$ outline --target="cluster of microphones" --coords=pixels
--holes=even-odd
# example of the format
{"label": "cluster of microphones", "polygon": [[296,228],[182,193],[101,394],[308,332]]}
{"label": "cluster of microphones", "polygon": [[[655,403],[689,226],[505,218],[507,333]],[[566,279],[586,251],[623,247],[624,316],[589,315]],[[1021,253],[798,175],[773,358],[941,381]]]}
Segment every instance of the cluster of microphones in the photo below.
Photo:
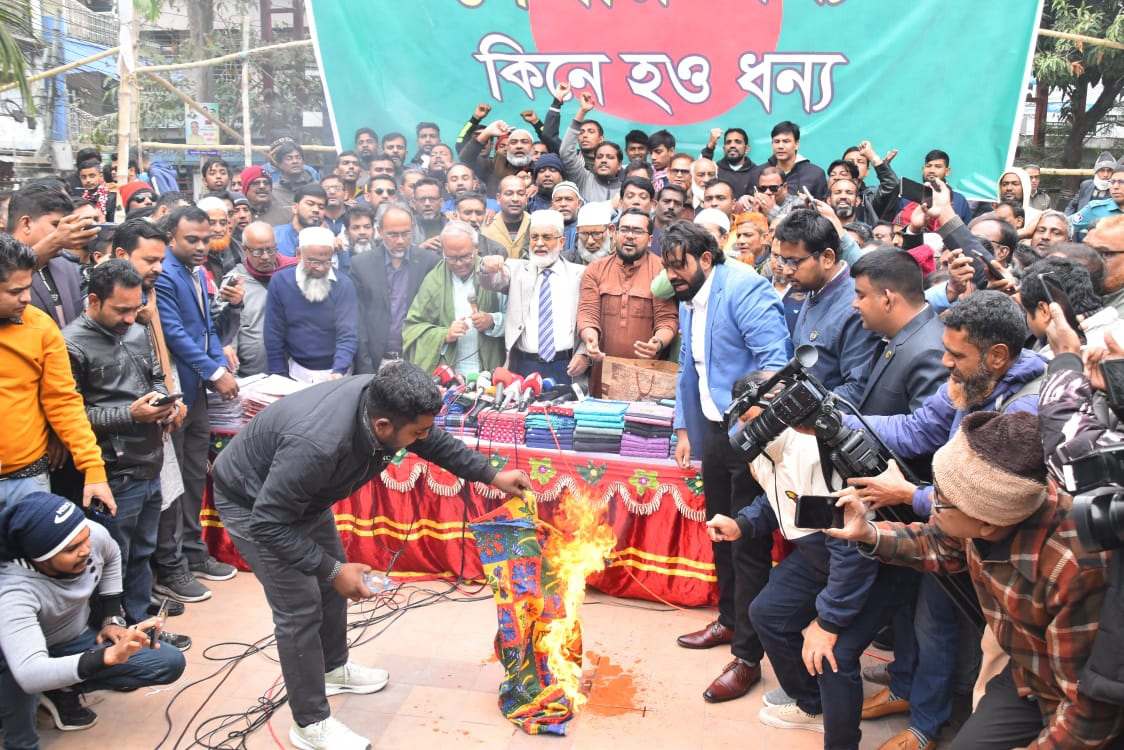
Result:
{"label": "cluster of microphones", "polygon": [[446,390],[446,401],[448,408],[447,423],[457,422],[462,426],[468,426],[475,423],[482,412],[488,411],[501,412],[505,411],[526,412],[532,404],[554,405],[566,402],[583,400],[587,395],[580,385],[560,385],[552,378],[544,378],[538,373],[531,373],[526,376],[520,376],[501,366],[490,372],[486,371],[462,377],[450,365],[440,365],[434,370],[433,377],[434,383]]}

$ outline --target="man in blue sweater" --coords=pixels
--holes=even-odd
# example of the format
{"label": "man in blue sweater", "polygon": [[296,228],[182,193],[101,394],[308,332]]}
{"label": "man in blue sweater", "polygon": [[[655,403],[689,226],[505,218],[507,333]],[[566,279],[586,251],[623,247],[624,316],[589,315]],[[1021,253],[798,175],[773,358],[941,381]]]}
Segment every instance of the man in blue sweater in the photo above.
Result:
{"label": "man in blue sweater", "polygon": [[277,273],[272,279],[267,294],[264,337],[269,373],[289,376],[302,382],[311,383],[337,379],[350,373],[358,344],[357,322],[358,318],[357,298],[352,280],[345,275],[337,275],[332,267],[334,239],[330,231],[321,227],[307,227],[300,232],[298,249],[300,263]]}
{"label": "man in blue sweater", "polygon": [[840,237],[832,222],[816,211],[809,209],[796,209],[775,227],[772,251],[781,275],[797,290],[808,294],[797,318],[793,333],[793,346],[813,345],[820,356],[811,371],[825,386],[853,403],[857,403],[864,393],[865,377],[879,338],[874,332],[864,329],[859,312],[852,307],[855,296],[855,283],[842,256]]}

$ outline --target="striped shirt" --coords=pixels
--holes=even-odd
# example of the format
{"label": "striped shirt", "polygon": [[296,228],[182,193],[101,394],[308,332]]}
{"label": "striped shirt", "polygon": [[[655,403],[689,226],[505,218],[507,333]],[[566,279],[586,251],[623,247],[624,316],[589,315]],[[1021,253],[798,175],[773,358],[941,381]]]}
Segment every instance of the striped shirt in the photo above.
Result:
{"label": "striped shirt", "polygon": [[1104,598],[1110,554],[1085,551],[1078,538],[1073,520],[1066,517],[1052,492],[1046,503],[1004,540],[993,542],[976,539],[962,541],[945,535],[934,524],[875,523],[879,537],[873,548],[860,544],[860,551],[881,560],[929,572],[948,574],[969,570],[984,614],[1002,649],[1010,655],[1014,677],[1020,696],[1035,698],[1043,715],[1044,730],[1029,747],[1048,749],[1101,747],[1124,727],[1124,715],[1118,707],[1098,702],[1078,692],[1078,676],[1090,654]]}

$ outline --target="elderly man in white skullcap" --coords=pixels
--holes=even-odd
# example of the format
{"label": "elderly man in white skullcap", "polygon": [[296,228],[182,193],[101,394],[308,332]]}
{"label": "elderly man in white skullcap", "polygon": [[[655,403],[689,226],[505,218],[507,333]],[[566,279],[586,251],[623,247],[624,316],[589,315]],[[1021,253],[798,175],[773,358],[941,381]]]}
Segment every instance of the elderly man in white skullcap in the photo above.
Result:
{"label": "elderly man in white skullcap", "polygon": [[540,210],[531,213],[529,225],[529,258],[515,259],[494,255],[483,259],[478,276],[480,286],[509,295],[505,319],[505,343],[508,350],[507,367],[521,377],[536,372],[543,377],[552,377],[560,384],[570,384],[577,378],[583,378],[591,363],[576,329],[577,302],[585,267],[562,259],[564,219],[560,211]]}
{"label": "elderly man in white skullcap", "polygon": [[301,382],[312,383],[335,379],[350,374],[358,343],[357,323],[358,319],[357,297],[351,279],[333,270],[334,238],[330,230],[320,227],[306,227],[299,232],[297,252],[299,263],[274,274],[269,284],[266,303],[264,336],[269,373],[288,376]]}

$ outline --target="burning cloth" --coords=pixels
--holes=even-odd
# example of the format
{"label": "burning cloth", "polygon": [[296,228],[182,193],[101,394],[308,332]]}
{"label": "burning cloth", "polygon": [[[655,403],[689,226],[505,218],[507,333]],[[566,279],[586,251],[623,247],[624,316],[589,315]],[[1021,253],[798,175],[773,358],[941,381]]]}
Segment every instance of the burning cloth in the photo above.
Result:
{"label": "burning cloth", "polygon": [[499,692],[499,707],[504,715],[527,733],[563,735],[581,697],[577,692],[582,662],[581,626],[576,616],[579,599],[570,618],[565,613],[566,584],[546,554],[554,529],[536,520],[534,499],[517,497],[470,524],[488,583],[492,587],[497,606],[499,626],[495,641],[496,655],[506,671]]}

